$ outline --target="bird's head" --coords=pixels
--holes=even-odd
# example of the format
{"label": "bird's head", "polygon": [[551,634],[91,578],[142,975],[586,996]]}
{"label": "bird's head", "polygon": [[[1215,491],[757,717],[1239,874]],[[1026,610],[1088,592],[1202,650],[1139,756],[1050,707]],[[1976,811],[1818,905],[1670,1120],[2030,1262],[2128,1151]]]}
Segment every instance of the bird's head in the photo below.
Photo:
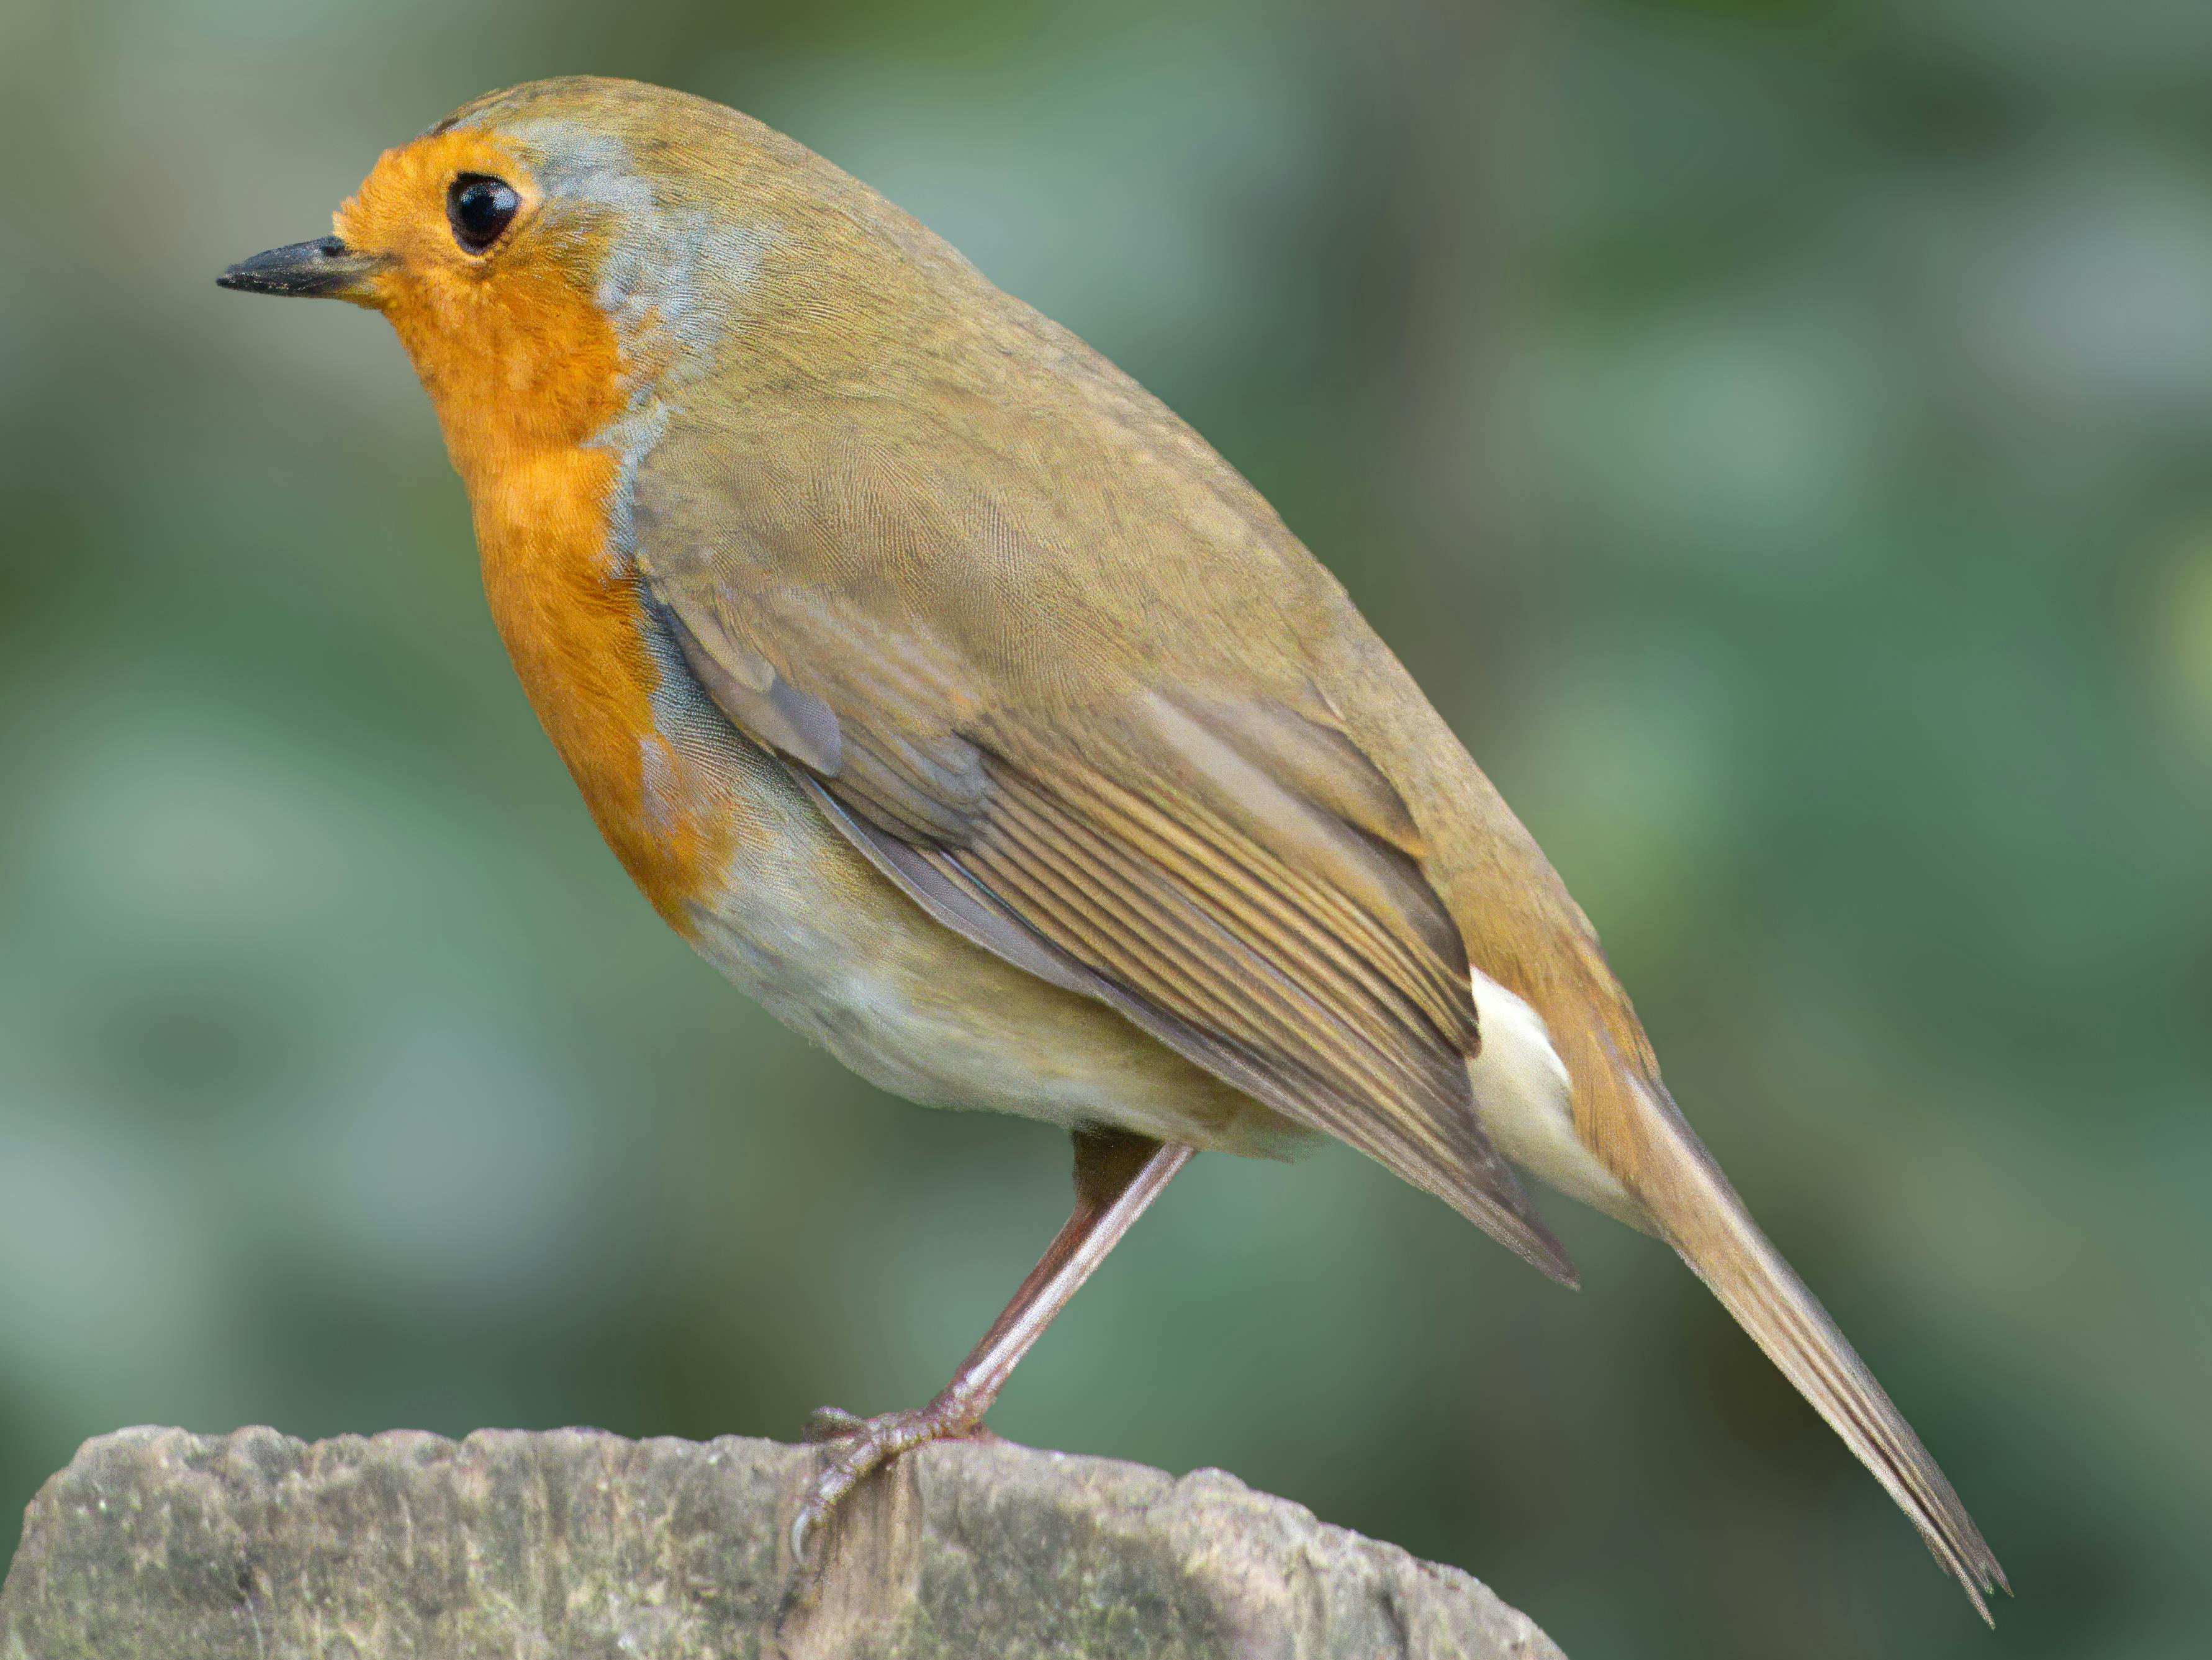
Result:
{"label": "bird's head", "polygon": [[735,331],[772,342],[799,327],[849,336],[854,297],[882,293],[885,272],[912,263],[918,227],[799,145],[720,104],[637,82],[580,77],[528,84],[480,98],[384,156],[334,218],[334,234],[273,249],[229,268],[217,281],[240,291],[343,300],[384,313],[396,328],[439,410],[455,461],[467,477],[483,446],[584,441],[647,393],[714,373]]}

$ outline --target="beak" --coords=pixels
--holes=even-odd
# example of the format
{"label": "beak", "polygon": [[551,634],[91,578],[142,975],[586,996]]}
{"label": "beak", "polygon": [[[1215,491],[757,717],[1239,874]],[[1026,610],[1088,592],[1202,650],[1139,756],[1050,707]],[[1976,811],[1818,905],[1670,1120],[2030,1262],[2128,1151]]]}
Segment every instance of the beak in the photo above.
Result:
{"label": "beak", "polygon": [[287,296],[339,298],[360,303],[374,303],[370,279],[391,263],[386,256],[357,253],[335,235],[270,249],[229,267],[216,279],[220,287],[241,291]]}

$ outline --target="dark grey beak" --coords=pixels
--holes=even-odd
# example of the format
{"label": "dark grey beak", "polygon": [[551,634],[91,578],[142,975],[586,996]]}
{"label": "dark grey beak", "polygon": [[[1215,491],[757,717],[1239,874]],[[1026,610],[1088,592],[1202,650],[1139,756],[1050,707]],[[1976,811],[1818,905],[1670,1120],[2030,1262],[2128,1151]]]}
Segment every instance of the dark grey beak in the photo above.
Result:
{"label": "dark grey beak", "polygon": [[382,257],[356,253],[334,235],[270,249],[229,267],[216,279],[219,286],[240,291],[297,297],[326,297],[362,301],[371,298],[368,280],[387,263]]}

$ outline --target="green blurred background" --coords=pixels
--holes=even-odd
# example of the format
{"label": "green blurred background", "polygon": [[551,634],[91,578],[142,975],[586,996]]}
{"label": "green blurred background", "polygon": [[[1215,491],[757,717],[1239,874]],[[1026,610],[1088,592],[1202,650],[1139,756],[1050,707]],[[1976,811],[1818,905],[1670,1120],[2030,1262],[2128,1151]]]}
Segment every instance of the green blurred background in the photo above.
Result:
{"label": "green blurred background", "polygon": [[1553,1201],[1587,1289],[1562,1294],[1431,1201],[1344,1152],[1286,1167],[1200,1160],[1040,1347],[994,1419],[1010,1438],[1187,1468],[1208,1463],[1491,1581],[1576,1656],[2180,1656],[2204,1652],[2212,1456],[2208,1012],[2212,975],[2212,8],[2200,0],[1863,0],[1862,4],[1398,0],[1263,6],[230,0],[0,0],[0,1499],[21,1503],[84,1436],[137,1420],[298,1432],[598,1423],[629,1434],[794,1434],[818,1402],[879,1411],[930,1394],[1060,1219],[1067,1157],[1054,1132],[886,1099],[769,1022],[661,929],[604,850],[510,677],[477,590],[465,502],[400,350],[371,315],[222,295],[210,279],[228,260],[321,230],[379,151],[490,86],[579,70],[661,80],[750,110],[876,185],[1162,394],[1255,480],[1358,598],[1534,829],[1605,933],[1695,1122],[1951,1471],[2023,1593],[1987,1638],[1890,1506],[1664,1249]]}

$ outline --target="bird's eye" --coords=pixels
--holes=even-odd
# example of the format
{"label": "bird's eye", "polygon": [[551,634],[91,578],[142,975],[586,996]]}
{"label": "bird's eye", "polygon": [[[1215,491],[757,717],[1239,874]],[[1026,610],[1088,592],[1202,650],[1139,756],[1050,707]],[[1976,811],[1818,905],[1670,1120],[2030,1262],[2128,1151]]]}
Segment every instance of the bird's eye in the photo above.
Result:
{"label": "bird's eye", "polygon": [[456,239],[464,250],[473,254],[484,253],[507,228],[520,207],[520,198],[513,186],[500,179],[485,175],[464,173],[455,178],[447,192],[448,218]]}

